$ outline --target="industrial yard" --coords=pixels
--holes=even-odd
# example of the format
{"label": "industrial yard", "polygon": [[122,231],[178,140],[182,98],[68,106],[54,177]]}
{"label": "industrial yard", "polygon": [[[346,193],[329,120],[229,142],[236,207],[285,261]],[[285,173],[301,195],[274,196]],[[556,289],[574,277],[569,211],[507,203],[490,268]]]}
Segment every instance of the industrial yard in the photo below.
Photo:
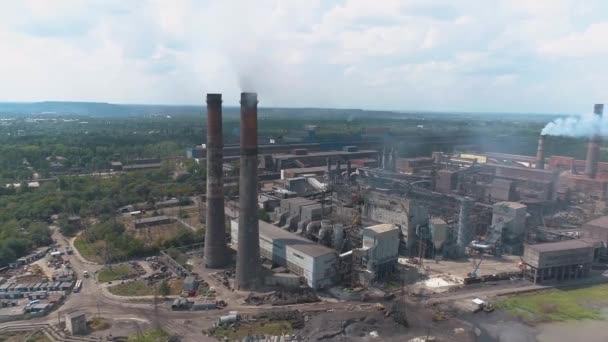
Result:
{"label": "industrial yard", "polygon": [[[48,337],[80,335],[98,338],[114,338],[136,326],[147,330],[159,325],[168,333],[188,341],[201,339],[238,340],[243,338],[299,340],[399,340],[424,341],[427,335],[436,341],[471,341],[477,338],[495,338],[496,332],[486,324],[493,314],[507,320],[528,319],[534,324],[549,319],[602,319],[601,310],[568,312],[586,296],[569,299],[559,292],[548,292],[547,296],[563,303],[549,310],[542,293],[519,297],[517,293],[577,287],[586,294],[604,291],[584,288],[606,281],[608,224],[603,205],[608,188],[608,165],[597,160],[595,139],[589,143],[587,161],[543,154],[550,137],[540,136],[536,156],[470,151],[401,158],[389,138],[365,143],[365,150],[349,143],[327,147],[312,144],[257,146],[257,93],[242,93],[240,148],[223,144],[221,94],[208,94],[207,145],[187,155],[208,170],[205,195],[165,199],[151,203],[133,203],[118,209],[113,220],[100,228],[120,230],[148,249],[159,248],[153,255],[134,258],[112,249],[89,228],[70,238],[55,229],[53,234],[56,244],[20,259],[3,273],[1,316],[32,319]],[[602,114],[601,106],[596,106],[597,116]],[[57,311],[58,323],[50,319]]]}

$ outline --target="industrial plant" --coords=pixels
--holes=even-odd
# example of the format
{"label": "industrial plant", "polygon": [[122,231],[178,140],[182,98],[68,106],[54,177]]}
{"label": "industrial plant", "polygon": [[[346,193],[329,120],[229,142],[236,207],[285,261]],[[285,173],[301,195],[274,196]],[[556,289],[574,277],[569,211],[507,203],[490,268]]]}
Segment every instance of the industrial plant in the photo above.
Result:
{"label": "industrial plant", "polygon": [[[236,271],[227,281],[235,290],[260,291],[275,286],[290,288],[305,286],[318,290],[336,287],[365,288],[396,281],[402,284],[428,279],[439,279],[447,286],[516,279],[527,280],[532,284],[588,277],[594,264],[605,260],[608,241],[608,219],[605,202],[608,189],[608,163],[599,162],[600,134],[589,135],[586,160],[545,154],[546,146],[551,144],[551,135],[539,135],[536,156],[474,151],[455,153],[434,152],[429,156],[401,158],[391,140],[369,140],[360,144],[258,144],[257,93],[241,93],[240,147],[223,146],[221,126],[221,94],[208,94],[207,143],[200,148],[198,161],[206,163],[208,172],[205,257],[207,267],[220,269],[236,263]],[[223,175],[238,183],[238,199],[223,197]],[[594,106],[595,115],[602,117],[603,105]],[[228,170],[239,168],[240,177],[229,176]],[[241,155],[237,163],[234,157],[237,152]]]}

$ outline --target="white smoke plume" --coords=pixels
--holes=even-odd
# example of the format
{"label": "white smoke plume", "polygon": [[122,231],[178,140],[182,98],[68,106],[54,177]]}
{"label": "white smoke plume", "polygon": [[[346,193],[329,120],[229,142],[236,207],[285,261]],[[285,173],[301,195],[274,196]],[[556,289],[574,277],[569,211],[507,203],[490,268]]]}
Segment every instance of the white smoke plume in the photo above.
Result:
{"label": "white smoke plume", "polygon": [[547,124],[543,129],[541,133],[543,135],[577,137],[591,137],[595,135],[608,136],[608,120],[604,117],[592,114],[584,114],[578,117],[559,118]]}

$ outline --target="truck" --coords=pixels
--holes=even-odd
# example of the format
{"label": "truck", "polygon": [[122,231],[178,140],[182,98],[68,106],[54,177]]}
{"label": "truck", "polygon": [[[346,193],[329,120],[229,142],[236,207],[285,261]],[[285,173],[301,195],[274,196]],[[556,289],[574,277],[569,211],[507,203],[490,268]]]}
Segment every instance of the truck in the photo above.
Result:
{"label": "truck", "polygon": [[71,247],[67,247],[66,250],[66,254],[68,255],[72,255],[73,253],[73,249]]}
{"label": "truck", "polygon": [[83,276],[86,278],[90,277],[89,276],[88,270],[87,272],[86,269],[83,273]]}

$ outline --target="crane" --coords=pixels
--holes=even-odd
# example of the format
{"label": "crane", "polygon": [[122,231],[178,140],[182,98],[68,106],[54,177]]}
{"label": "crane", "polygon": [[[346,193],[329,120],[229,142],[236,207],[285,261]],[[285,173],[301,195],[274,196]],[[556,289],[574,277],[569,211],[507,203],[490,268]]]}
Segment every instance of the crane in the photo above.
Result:
{"label": "crane", "polygon": [[479,253],[480,257],[478,262],[474,263],[474,267],[473,271],[469,273],[470,278],[477,278],[477,272],[483,260],[484,256],[484,254],[483,253]]}

